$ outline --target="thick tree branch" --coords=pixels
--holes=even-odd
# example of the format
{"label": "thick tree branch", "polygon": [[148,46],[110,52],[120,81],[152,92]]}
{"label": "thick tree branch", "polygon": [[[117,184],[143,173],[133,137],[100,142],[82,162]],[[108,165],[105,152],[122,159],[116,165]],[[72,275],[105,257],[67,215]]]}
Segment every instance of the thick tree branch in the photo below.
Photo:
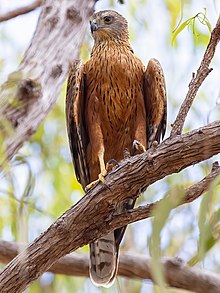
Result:
{"label": "thick tree branch", "polygon": [[[207,176],[197,183],[184,190],[182,190],[181,194],[180,194],[174,198],[169,198],[172,203],[172,205],[173,209],[183,204],[192,202],[200,196],[206,191],[207,191],[214,179],[220,175],[220,168],[217,162],[216,161],[213,165],[212,171]],[[152,203],[151,203],[145,206],[141,206],[135,209],[129,210],[125,212],[115,215],[112,221],[111,222],[112,225],[118,226],[122,226],[126,224],[141,220],[147,218],[151,216],[152,212],[157,205],[164,200],[164,199],[162,199],[156,202]],[[167,200],[166,196],[165,200]]]}
{"label": "thick tree branch", "polygon": [[5,15],[0,15],[0,22],[3,22],[11,19],[16,17],[30,12],[41,6],[42,2],[42,0],[37,0],[32,3],[23,7],[18,8],[12,11],[10,11],[4,14]]}
{"label": "thick tree branch", "polygon": [[[89,18],[93,12],[95,0],[85,0],[81,1],[75,0],[70,1],[66,0],[46,0],[42,8],[37,27],[30,46],[27,50],[17,72],[10,75],[7,82],[2,86],[2,90],[0,94],[0,121],[1,139],[4,139],[4,146],[1,146],[1,150],[5,151],[6,157],[10,159],[19,149],[25,141],[29,139],[32,133],[36,131],[40,124],[54,104],[61,87],[67,76],[70,64],[78,57],[79,50],[88,22]],[[0,164],[5,156],[1,155]]]}
{"label": "thick tree branch", "polygon": [[61,257],[70,252],[97,239],[122,225],[131,221],[128,215],[123,221],[118,221],[118,226],[114,222],[114,218],[116,217],[117,203],[125,199],[137,197],[140,192],[156,181],[163,178],[168,175],[179,171],[191,165],[207,159],[220,152],[220,122],[214,122],[202,128],[190,132],[181,136],[177,136],[171,139],[166,140],[156,148],[148,150],[146,153],[136,156],[128,158],[120,163],[119,167],[106,176],[106,181],[109,187],[99,184],[88,192],[78,203],[64,214],[10,263],[8,264],[0,275],[0,292],[18,293],[25,289],[27,285],[37,278]]}
{"label": "thick tree branch", "polygon": [[[18,293],[23,291],[29,284],[37,278],[62,256],[106,234],[111,231],[128,223],[151,216],[148,205],[145,210],[139,208],[125,214],[117,215],[117,203],[125,199],[135,197],[152,183],[168,175],[181,170],[191,165],[207,159],[220,152],[220,122],[216,122],[181,136],[176,136],[165,141],[156,148],[149,150],[144,154],[126,159],[106,177],[108,188],[100,184],[93,189],[73,207],[63,215],[12,261],[5,268],[0,274],[0,292]],[[61,86],[67,75],[70,62],[78,58],[78,52],[89,17],[93,13],[94,0],[81,1],[55,0],[46,0],[42,10],[34,37],[17,72],[12,74],[2,88],[2,92],[0,96],[0,125],[1,133],[5,139],[5,149],[7,158],[11,158],[37,128],[55,102]],[[198,70],[196,77],[191,81],[191,91],[188,95],[187,102],[182,107],[173,128],[171,135],[180,134],[182,129],[185,118],[200,85],[210,71],[209,66],[219,39],[219,29],[217,24],[201,64],[203,72]],[[168,262],[171,266],[180,267],[185,272],[180,263]],[[174,273],[172,282],[178,282]],[[10,124],[5,125],[6,117]],[[191,201],[193,197],[188,194]],[[167,276],[168,283],[170,284],[169,277]],[[8,125],[12,126],[8,130]],[[218,283],[218,279],[214,283]]]}
{"label": "thick tree branch", "polygon": [[[209,292],[215,293],[219,292],[220,284],[220,278],[217,274],[213,274],[197,268],[192,268],[186,265],[180,260],[176,258],[164,258],[161,263],[169,286],[185,289],[196,292],[204,293]],[[151,259],[142,255],[141,256],[135,255],[123,254],[120,255],[119,264],[118,275],[125,277],[132,278],[152,279],[151,272]],[[74,253],[58,260],[48,271],[58,274],[61,274],[77,276],[82,276],[89,277],[89,268],[88,255],[82,254]],[[15,257],[24,247],[24,245],[19,245],[13,242],[11,242],[0,240],[0,262],[7,263]]]}
{"label": "thick tree branch", "polygon": [[220,39],[220,18],[219,18],[217,23],[211,34],[211,37],[208,45],[200,65],[195,76],[194,73],[191,81],[189,85],[189,89],[185,99],[182,105],[181,106],[178,114],[175,121],[172,126],[171,136],[178,135],[182,133],[183,126],[188,112],[195,98],[199,88],[205,79],[212,70],[209,66],[213,58],[218,43]]}

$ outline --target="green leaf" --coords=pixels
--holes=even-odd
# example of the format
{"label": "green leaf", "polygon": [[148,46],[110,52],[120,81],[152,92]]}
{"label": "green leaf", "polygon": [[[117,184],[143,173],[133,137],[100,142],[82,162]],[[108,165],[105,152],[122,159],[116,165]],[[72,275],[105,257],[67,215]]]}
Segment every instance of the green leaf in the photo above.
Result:
{"label": "green leaf", "polygon": [[177,28],[173,31],[172,44],[173,44],[176,38],[180,32],[184,30],[186,26],[187,26],[192,29],[193,34],[195,42],[196,43],[198,43],[198,37],[200,36],[200,32],[198,30],[196,26],[196,20],[197,20],[203,25],[207,26],[207,27],[210,33],[212,30],[211,25],[207,17],[206,16],[206,10],[204,7],[204,12],[200,12],[198,13],[194,16],[188,19],[181,24],[177,26]]}
{"label": "green leaf", "polygon": [[172,42],[173,45],[174,43],[174,42],[178,34],[183,31],[185,27],[189,24],[189,20],[187,20],[181,24],[173,33]]}
{"label": "green leaf", "polygon": [[159,201],[155,209],[153,210],[152,215],[154,216],[152,224],[152,235],[150,239],[150,253],[152,257],[152,271],[153,277],[156,282],[159,286],[163,293],[165,286],[165,280],[160,262],[161,255],[160,240],[160,235],[162,230],[165,225],[171,211],[173,209],[177,206],[184,196],[184,192],[183,188],[179,188],[178,186],[169,191],[169,195],[164,197],[163,199]]}
{"label": "green leaf", "polygon": [[198,242],[197,251],[193,257],[187,263],[192,266],[199,262],[203,260],[207,254],[219,240],[220,238],[220,223],[219,225],[220,217],[220,208],[214,211],[213,212],[216,201],[216,196],[214,190],[214,186],[218,185],[220,180],[219,175],[212,183],[210,187],[208,192],[204,195],[200,206],[199,215],[199,229],[200,233]]}

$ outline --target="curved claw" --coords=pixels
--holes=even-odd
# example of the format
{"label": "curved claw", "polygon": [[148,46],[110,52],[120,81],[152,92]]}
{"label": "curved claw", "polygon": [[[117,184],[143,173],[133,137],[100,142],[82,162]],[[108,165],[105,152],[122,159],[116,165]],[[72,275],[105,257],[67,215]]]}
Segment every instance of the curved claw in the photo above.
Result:
{"label": "curved claw", "polygon": [[108,161],[106,165],[106,169],[107,173],[112,170],[113,167],[117,166],[118,168],[119,164],[115,159],[112,159]]}
{"label": "curved claw", "polygon": [[94,181],[93,181],[87,185],[86,184],[85,191],[87,192],[97,184],[99,183],[99,179],[98,179]]}
{"label": "curved claw", "polygon": [[106,184],[106,181],[104,177],[105,176],[107,175],[107,170],[104,171],[106,172],[101,172],[98,176],[98,180],[102,182],[104,184]]}
{"label": "curved claw", "polygon": [[107,175],[107,170],[105,169],[98,175],[98,179],[93,181],[86,186],[85,189],[86,192],[92,188],[93,187],[100,182],[101,182],[108,187],[106,183],[106,181],[104,177],[105,176]]}
{"label": "curved claw", "polygon": [[147,152],[146,151],[146,150],[144,146],[137,140],[134,140],[132,146],[133,151],[136,153],[136,152],[141,153]]}
{"label": "curved claw", "polygon": [[105,170],[104,168],[98,176],[98,179],[93,181],[86,186],[85,189],[86,192],[92,188],[97,184],[100,182],[102,182],[106,187],[107,188],[110,190],[110,188],[106,182],[105,178],[104,178],[107,174],[108,172],[112,170],[113,167],[118,166],[119,166],[119,163],[114,159],[112,159],[108,161],[106,165]]}

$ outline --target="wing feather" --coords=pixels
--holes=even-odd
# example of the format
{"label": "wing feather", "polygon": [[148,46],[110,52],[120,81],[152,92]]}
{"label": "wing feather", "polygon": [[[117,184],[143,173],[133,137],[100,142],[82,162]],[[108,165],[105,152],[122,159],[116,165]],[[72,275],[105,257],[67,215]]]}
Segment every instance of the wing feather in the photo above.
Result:
{"label": "wing feather", "polygon": [[89,182],[89,178],[88,167],[86,157],[86,151],[88,143],[88,135],[86,131],[85,120],[85,105],[86,89],[86,85],[85,76],[83,72],[84,67],[82,63],[77,60],[71,67],[70,69],[67,86],[66,103],[66,119],[69,142],[72,158],[77,179],[81,184],[84,189]]}
{"label": "wing feather", "polygon": [[160,142],[160,139],[164,137],[166,129],[167,113],[167,102],[165,81],[164,74],[161,66],[158,60],[154,59],[150,59],[144,75],[144,92],[147,121],[147,136],[148,146],[149,148],[154,140]]}

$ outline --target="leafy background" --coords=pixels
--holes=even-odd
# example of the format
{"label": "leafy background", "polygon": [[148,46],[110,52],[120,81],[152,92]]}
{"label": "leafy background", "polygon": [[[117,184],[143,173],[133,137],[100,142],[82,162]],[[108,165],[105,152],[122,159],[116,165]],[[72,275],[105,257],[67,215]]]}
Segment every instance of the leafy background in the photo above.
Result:
{"label": "leafy background", "polygon": [[[82,190],[75,177],[71,161],[66,132],[64,107],[65,99],[66,84],[64,84],[56,105],[36,132],[15,157],[6,172],[0,175],[0,238],[7,240],[13,240],[21,242],[30,242],[43,231],[68,208],[79,200],[83,194]],[[165,72],[168,94],[168,123],[166,137],[168,136],[179,107],[185,96],[192,74],[198,67],[209,39],[211,26],[213,28],[219,14],[220,6],[218,1],[140,0],[126,0],[126,5],[119,5],[116,1],[102,0],[97,3],[96,10],[107,9],[114,9],[121,13],[128,19],[131,43],[136,55],[146,64],[150,57],[159,58]],[[163,284],[163,278],[156,260],[160,256],[178,256],[193,265],[212,271],[220,272],[219,236],[219,203],[220,196],[219,187],[215,187],[207,192],[203,197],[188,205],[183,206],[171,211],[171,203],[166,199],[156,211],[154,219],[149,219],[135,223],[129,226],[121,246],[121,252],[137,253],[154,256],[153,268],[159,282]],[[8,74],[16,69],[30,41],[35,28],[40,9],[31,13],[0,24],[0,39],[1,43],[0,58],[0,82],[6,80]],[[129,280],[118,277],[113,287],[109,289],[103,289],[94,287],[89,279],[78,277],[68,277],[46,273],[26,291],[31,293],[44,292],[48,293],[85,292],[161,292],[159,288],[147,280]],[[184,131],[185,132],[206,124],[219,118],[220,90],[219,86],[220,70],[220,57],[219,48],[212,64],[214,70],[205,81],[199,92],[198,96],[186,120]],[[178,174],[174,174],[152,185],[138,200],[138,204],[142,205],[157,200],[167,194],[171,194],[176,197],[181,197],[184,188],[199,180],[209,172],[212,161],[219,159],[216,157],[198,165],[190,167]],[[80,52],[83,61],[88,60],[93,41],[90,35],[89,26]],[[20,6],[22,1],[14,0],[3,0],[0,4],[1,13]],[[88,246],[80,248],[78,253],[88,253]],[[166,289],[166,292],[181,292],[176,289]],[[21,5],[31,3],[26,0]]]}

